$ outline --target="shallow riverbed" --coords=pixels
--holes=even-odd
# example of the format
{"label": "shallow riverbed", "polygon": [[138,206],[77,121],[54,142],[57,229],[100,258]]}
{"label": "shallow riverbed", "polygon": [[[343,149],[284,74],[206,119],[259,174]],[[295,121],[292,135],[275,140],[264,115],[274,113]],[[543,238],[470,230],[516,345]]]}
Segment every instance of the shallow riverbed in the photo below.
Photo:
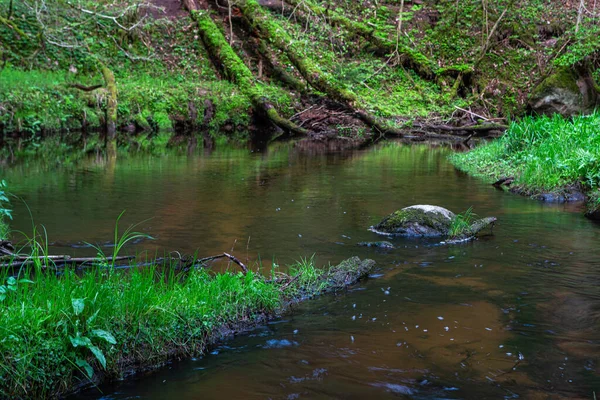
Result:
{"label": "shallow riverbed", "polygon": [[[26,202],[36,223],[46,226],[54,253],[94,255],[95,251],[83,242],[99,243],[109,253],[115,220],[126,209],[122,224],[140,223],[138,229],[155,237],[124,251],[159,253],[177,251],[205,256],[230,251],[250,264],[260,259],[265,270],[284,267],[301,257],[315,256],[318,264],[334,263],[353,255],[377,260],[377,272],[349,293],[316,299],[298,306],[294,313],[244,336],[234,338],[203,357],[172,364],[151,375],[87,391],[75,398],[129,399],[266,398],[281,399],[314,398],[548,398],[590,398],[599,390],[600,334],[600,253],[595,249],[600,239],[600,226],[582,217],[577,205],[548,205],[500,191],[455,170],[446,159],[452,148],[440,143],[412,144],[386,142],[366,150],[322,152],[292,144],[276,144],[262,151],[226,148],[189,154],[175,152],[160,156],[94,157],[70,167],[56,167],[32,160],[4,170],[4,177],[25,202],[15,202],[14,228],[31,232]],[[436,204],[460,213],[472,206],[475,213],[499,218],[493,234],[467,244],[440,246],[436,240],[392,239],[397,249],[385,251],[355,246],[357,242],[382,239],[366,229],[392,211],[413,204]],[[236,268],[225,263],[216,263],[214,269]]]}

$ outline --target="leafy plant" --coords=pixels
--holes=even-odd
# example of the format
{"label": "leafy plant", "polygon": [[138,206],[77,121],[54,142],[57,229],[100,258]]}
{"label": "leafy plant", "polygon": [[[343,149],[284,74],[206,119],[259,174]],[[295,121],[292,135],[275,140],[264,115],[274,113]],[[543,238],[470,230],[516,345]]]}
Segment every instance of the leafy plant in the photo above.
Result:
{"label": "leafy plant", "polygon": [[108,331],[101,329],[85,329],[92,325],[97,316],[99,311],[97,311],[88,318],[83,318],[83,313],[85,309],[85,299],[81,298],[71,298],[73,312],[76,319],[74,325],[74,335],[68,337],[73,349],[79,353],[75,362],[78,367],[83,368],[90,379],[93,377],[94,370],[80,350],[85,349],[89,350],[105,370],[107,362],[104,354],[100,348],[92,342],[90,336],[96,340],[100,339],[111,345],[117,345],[115,337]]}
{"label": "leafy plant", "polygon": [[8,296],[17,291],[18,285],[24,283],[28,283],[33,284],[34,282],[28,279],[21,279],[17,280],[15,277],[11,276],[6,279],[6,284],[0,285],[0,303],[6,300],[7,296]]}

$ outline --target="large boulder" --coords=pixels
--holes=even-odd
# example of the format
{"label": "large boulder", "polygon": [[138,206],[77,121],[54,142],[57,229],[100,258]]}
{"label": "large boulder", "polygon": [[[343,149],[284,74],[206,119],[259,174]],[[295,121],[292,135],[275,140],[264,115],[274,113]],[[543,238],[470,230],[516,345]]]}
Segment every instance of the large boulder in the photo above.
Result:
{"label": "large boulder", "polygon": [[561,67],[535,87],[529,99],[528,108],[535,113],[550,115],[558,113],[564,116],[570,116],[588,113],[594,110],[599,104],[599,96],[595,82],[588,71],[578,71],[572,68],[565,67]]}

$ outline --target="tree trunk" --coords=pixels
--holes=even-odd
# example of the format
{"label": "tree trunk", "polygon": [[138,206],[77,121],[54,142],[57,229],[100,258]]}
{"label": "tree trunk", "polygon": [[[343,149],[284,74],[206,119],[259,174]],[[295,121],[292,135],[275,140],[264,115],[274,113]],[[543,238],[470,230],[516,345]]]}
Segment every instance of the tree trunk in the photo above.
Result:
{"label": "tree trunk", "polygon": [[200,35],[209,53],[214,60],[218,61],[225,74],[232,82],[236,83],[243,94],[249,98],[254,108],[261,113],[278,127],[288,132],[301,135],[308,135],[309,131],[300,127],[289,120],[280,116],[275,107],[266,100],[257,84],[252,73],[239,57],[228,43],[221,31],[213,21],[208,12],[204,11],[198,11],[193,0],[185,0],[186,6],[191,12],[192,17],[198,24]]}
{"label": "tree trunk", "polygon": [[358,35],[362,37],[382,52],[389,54],[397,53],[403,61],[403,65],[412,70],[421,77],[429,80],[434,79],[437,75],[446,76],[444,75],[457,76],[459,73],[468,74],[472,72],[471,68],[464,66],[451,66],[443,68],[438,68],[433,61],[429,60],[425,55],[399,42],[395,42],[385,38],[376,35],[375,30],[362,22],[350,19],[340,14],[333,10],[327,9],[317,5],[308,0],[286,0],[287,3],[296,7],[305,6],[312,12],[318,15],[326,15],[326,20],[330,23],[342,26],[349,32]]}
{"label": "tree trunk", "polygon": [[105,82],[108,95],[106,110],[106,132],[108,140],[114,140],[116,137],[117,115],[117,89],[114,75],[110,69],[104,65],[101,65],[101,69]]}

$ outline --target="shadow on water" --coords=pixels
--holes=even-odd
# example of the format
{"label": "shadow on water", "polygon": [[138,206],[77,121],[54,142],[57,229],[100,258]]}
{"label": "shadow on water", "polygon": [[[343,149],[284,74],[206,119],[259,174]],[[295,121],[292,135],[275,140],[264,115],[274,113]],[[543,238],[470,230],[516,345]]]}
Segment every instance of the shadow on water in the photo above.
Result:
{"label": "shadow on water", "polygon": [[[76,245],[82,241],[103,243],[112,236],[114,220],[126,208],[126,224],[147,220],[140,228],[155,237],[155,241],[139,243],[129,251],[163,252],[172,250],[209,255],[232,249],[239,258],[262,261],[268,269],[274,259],[281,268],[299,258],[315,255],[318,263],[337,262],[352,255],[376,259],[379,269],[369,280],[345,294],[323,297],[300,305],[294,313],[248,334],[228,341],[204,357],[175,363],[152,375],[87,392],[75,398],[126,399],[201,398],[517,398],[591,398],[600,387],[598,364],[600,357],[600,254],[594,251],[600,237],[600,228],[582,217],[577,206],[547,205],[498,191],[455,170],[446,159],[453,149],[438,143],[408,144],[390,141],[365,150],[316,150],[308,144],[275,143],[261,150],[215,147],[212,151],[170,152],[160,156],[141,155],[91,158],[67,168],[49,168],[40,163],[18,164],[5,170],[5,177],[31,208],[35,221],[46,226],[55,244],[54,251],[93,256],[93,249]],[[434,240],[392,239],[397,249],[388,251],[355,246],[357,242],[381,239],[366,229],[394,210],[413,204],[438,204],[459,213],[470,207],[481,216],[495,215],[499,221],[493,235],[464,245],[439,246]],[[16,203],[16,229],[28,230],[25,205]]]}

